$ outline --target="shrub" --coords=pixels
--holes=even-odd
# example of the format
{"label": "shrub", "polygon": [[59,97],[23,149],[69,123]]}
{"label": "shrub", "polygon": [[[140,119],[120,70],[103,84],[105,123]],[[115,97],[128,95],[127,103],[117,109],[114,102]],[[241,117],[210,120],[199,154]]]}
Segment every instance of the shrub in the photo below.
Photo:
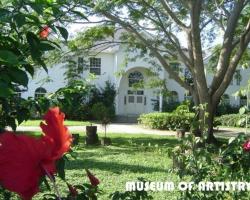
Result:
{"label": "shrub", "polygon": [[239,106],[232,105],[228,104],[219,104],[216,110],[216,116],[219,116],[229,114],[237,114],[239,111]]}
{"label": "shrub", "polygon": [[154,113],[144,114],[140,115],[139,120],[138,118],[139,123],[145,126],[153,129],[170,130],[175,130],[181,128],[188,130],[190,129],[190,125],[192,122],[194,117],[194,113],[186,113],[181,115],[178,113],[174,112],[172,113]]}
{"label": "shrub", "polygon": [[237,114],[229,114],[227,115],[223,115],[219,117],[218,116],[215,120],[215,123],[218,125],[233,127],[245,127],[246,117],[246,116],[244,113],[243,115]]}
{"label": "shrub", "polygon": [[172,172],[176,172],[181,180],[188,178],[189,181],[194,183],[192,189],[180,192],[181,197],[178,199],[195,199],[199,200],[208,199],[212,199],[216,200],[223,199],[250,199],[249,192],[250,191],[237,189],[233,190],[231,185],[229,190],[223,190],[223,187],[218,187],[220,188],[217,192],[213,184],[213,190],[201,191],[198,186],[200,182],[223,182],[227,183],[234,182],[249,182],[250,180],[250,142],[244,134],[239,134],[237,137],[229,139],[228,144],[224,145],[219,148],[217,146],[206,144],[204,142],[204,138],[196,137],[190,135],[186,138],[180,139],[180,144],[173,149],[169,149],[169,156],[173,158],[173,167]]}
{"label": "shrub", "polygon": [[146,127],[152,128],[153,129],[170,130],[183,129],[188,130],[191,128],[190,126],[194,119],[194,113],[191,113],[189,107],[189,103],[185,102],[184,103],[184,104],[179,105],[172,113],[168,112],[158,113],[153,113],[143,114],[139,116],[138,122]]}
{"label": "shrub", "polygon": [[[110,81],[106,81],[105,84],[104,88],[94,88],[91,92],[91,98],[89,103],[92,108],[92,110],[94,105],[99,103],[100,102],[107,108],[106,110],[108,113],[109,118],[112,119],[115,117],[115,102],[116,90],[114,84],[113,85]],[[99,120],[97,116],[96,118],[96,115],[92,115],[92,118],[95,119]]]}
{"label": "shrub", "polygon": [[92,114],[95,118],[96,119],[100,121],[101,121],[106,118],[110,119],[112,117],[108,107],[107,107],[101,102],[97,103],[92,106]]}
{"label": "shrub", "polygon": [[163,101],[163,105],[162,110],[164,112],[171,112],[175,110],[180,104],[180,102],[169,102]]}

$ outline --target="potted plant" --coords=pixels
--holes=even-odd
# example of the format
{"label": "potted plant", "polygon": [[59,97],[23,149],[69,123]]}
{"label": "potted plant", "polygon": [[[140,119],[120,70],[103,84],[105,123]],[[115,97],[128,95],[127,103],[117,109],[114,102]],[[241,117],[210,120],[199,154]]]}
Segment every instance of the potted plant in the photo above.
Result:
{"label": "potted plant", "polygon": [[101,139],[101,144],[104,145],[110,145],[111,143],[111,139],[107,137],[107,125],[111,122],[111,118],[109,108],[107,107],[102,103],[97,103],[93,105],[92,109],[92,113],[96,120],[97,119],[104,127],[104,134],[105,132],[104,138]]}
{"label": "potted plant", "polygon": [[94,145],[99,144],[99,139],[97,133],[97,126],[93,126],[92,123],[90,126],[86,126],[86,144],[89,145]]}

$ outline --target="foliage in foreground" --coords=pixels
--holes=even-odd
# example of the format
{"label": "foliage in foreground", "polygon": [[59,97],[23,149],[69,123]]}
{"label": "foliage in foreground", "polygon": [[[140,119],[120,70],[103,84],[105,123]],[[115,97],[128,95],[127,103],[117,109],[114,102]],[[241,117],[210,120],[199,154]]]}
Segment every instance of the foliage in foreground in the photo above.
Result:
{"label": "foliage in foreground", "polygon": [[213,185],[213,189],[201,192],[198,186],[200,182],[249,182],[250,180],[250,146],[249,141],[243,133],[238,136],[230,139],[227,144],[223,145],[219,148],[205,143],[202,138],[190,135],[185,139],[182,140],[176,147],[169,151],[169,156],[173,158],[173,162],[174,166],[172,171],[176,172],[180,178],[189,177],[190,182],[194,182],[194,186],[191,190],[187,190],[181,194],[181,199],[227,199],[249,199],[250,195],[247,189],[243,190],[238,189],[234,190],[231,187],[229,191],[220,188],[217,192]]}

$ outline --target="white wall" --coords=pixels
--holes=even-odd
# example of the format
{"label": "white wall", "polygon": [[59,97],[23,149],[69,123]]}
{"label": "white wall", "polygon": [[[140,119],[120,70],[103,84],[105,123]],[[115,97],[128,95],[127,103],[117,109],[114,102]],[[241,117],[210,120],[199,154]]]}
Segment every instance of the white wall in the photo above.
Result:
{"label": "white wall", "polygon": [[[42,87],[45,88],[48,93],[54,92],[60,88],[65,86],[66,82],[63,75],[65,71],[65,69],[63,66],[63,64],[58,64],[49,69],[48,67],[48,74],[44,69],[40,69],[36,71],[34,77],[32,78],[30,77],[28,85],[28,91],[24,92],[21,94],[22,98],[34,97],[35,91],[38,87]],[[53,81],[47,82],[45,82],[45,79],[48,78],[48,77]]]}
{"label": "white wall", "polygon": [[[97,84],[97,87],[102,87],[105,85],[105,81],[109,80],[114,83],[118,91],[118,94],[116,98],[116,104],[117,114],[124,114],[124,110],[121,106],[124,100],[123,98],[128,88],[124,86],[127,80],[125,80],[129,71],[139,67],[140,69],[151,68],[152,66],[147,62],[140,58],[135,61],[130,61],[124,66],[124,60],[127,55],[124,51],[125,50],[121,47],[113,51],[107,52],[102,52],[95,56],[97,58],[101,58],[101,75],[97,75],[95,80],[93,80],[93,84]],[[35,90],[39,87],[42,87],[46,89],[48,93],[53,92],[62,87],[65,86],[66,82],[63,75],[65,71],[62,64],[58,64],[48,69],[48,74],[42,69],[38,70],[32,80],[31,78],[28,85],[28,91],[22,93],[22,97],[25,98],[30,97],[28,96],[34,97]],[[250,69],[245,70],[241,70],[242,80],[240,86],[236,85],[236,81],[234,81],[234,85],[229,86],[225,93],[230,95],[230,100],[231,104],[239,104],[239,97],[238,99],[232,96],[232,94],[239,90],[243,86],[247,85],[247,82],[249,78]],[[168,73],[162,69],[159,76],[162,79],[167,79],[167,88],[171,91],[177,91],[179,98],[179,102],[184,100],[185,89],[179,86],[177,82],[172,79],[170,79]],[[153,112],[150,99],[156,98],[154,91],[158,89],[147,89],[145,94],[148,96],[147,101],[147,110],[144,112]],[[89,74],[89,70],[85,70],[82,75],[83,79],[88,78]],[[208,85],[212,82],[212,75],[208,73],[207,75]],[[124,77],[118,76],[116,74],[121,71],[125,71]],[[51,82],[47,82],[41,81],[48,77],[53,81]],[[131,52],[128,56],[132,58],[135,55]],[[119,87],[122,82],[121,88]],[[146,81],[149,79],[145,79]]]}
{"label": "white wall", "polygon": [[[115,83],[114,68],[114,59],[115,55],[112,53],[100,53],[94,57],[99,58],[101,58],[101,75],[96,75],[96,79],[94,81],[93,79],[93,84],[97,85],[97,87],[102,87],[104,86],[106,81],[109,80],[113,83]],[[85,78],[89,77],[89,71],[88,69],[83,72],[83,78]]]}

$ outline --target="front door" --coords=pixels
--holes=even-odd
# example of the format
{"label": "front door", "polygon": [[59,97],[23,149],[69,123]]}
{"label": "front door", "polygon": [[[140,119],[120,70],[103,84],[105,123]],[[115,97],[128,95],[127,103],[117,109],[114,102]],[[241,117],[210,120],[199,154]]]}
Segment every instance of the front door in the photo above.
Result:
{"label": "front door", "polygon": [[127,114],[136,115],[138,115],[145,112],[146,102],[146,97],[143,90],[131,91],[133,90],[128,90],[127,94],[125,98],[127,102],[126,103],[126,108]]}

